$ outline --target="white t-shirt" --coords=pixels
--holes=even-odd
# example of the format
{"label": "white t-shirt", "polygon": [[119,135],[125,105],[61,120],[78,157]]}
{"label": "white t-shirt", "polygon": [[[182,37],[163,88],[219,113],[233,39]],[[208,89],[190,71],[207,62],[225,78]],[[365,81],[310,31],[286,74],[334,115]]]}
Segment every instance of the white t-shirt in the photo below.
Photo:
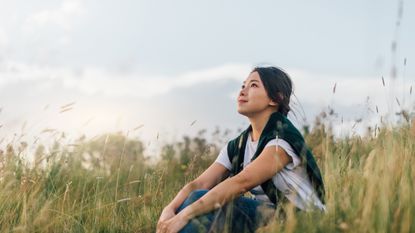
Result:
{"label": "white t-shirt", "polygon": [[[281,191],[295,206],[303,210],[308,210],[319,209],[325,211],[327,210],[318,197],[311,183],[306,171],[306,168],[302,162],[300,157],[296,154],[293,149],[289,144],[289,143],[282,139],[277,138],[268,142],[265,147],[272,146],[279,146],[284,149],[287,154],[292,158],[292,162],[288,164],[280,171],[275,174],[272,179],[277,189]],[[252,141],[250,133],[248,135],[247,144],[245,148],[245,153],[243,167],[246,167],[250,162],[257,149],[258,141]],[[230,171],[233,169],[227,153],[227,144],[220,152],[215,162],[217,162],[225,167]],[[258,185],[250,191],[255,194],[255,198],[264,201],[271,203],[271,202],[260,185]]]}

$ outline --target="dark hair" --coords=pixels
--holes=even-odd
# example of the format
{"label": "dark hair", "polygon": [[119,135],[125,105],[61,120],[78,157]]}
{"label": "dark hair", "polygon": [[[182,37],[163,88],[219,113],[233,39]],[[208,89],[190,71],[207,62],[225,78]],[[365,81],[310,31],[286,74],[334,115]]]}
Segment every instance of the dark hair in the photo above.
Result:
{"label": "dark hair", "polygon": [[290,101],[290,97],[292,93],[292,83],[291,79],[286,72],[276,67],[270,66],[268,67],[256,67],[250,72],[258,72],[258,73],[268,95],[273,101],[277,102],[279,106],[277,111],[281,113],[286,117],[291,109],[289,105]]}

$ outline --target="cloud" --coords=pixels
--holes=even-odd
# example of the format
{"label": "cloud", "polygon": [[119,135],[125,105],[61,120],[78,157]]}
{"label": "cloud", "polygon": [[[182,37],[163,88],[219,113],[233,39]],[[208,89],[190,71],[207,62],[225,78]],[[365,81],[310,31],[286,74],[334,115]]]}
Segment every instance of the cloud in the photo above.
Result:
{"label": "cloud", "polygon": [[[241,83],[247,76],[253,66],[246,64],[225,64],[221,66],[187,72],[176,75],[166,76],[142,74],[137,71],[126,73],[112,72],[102,68],[92,67],[87,67],[81,70],[74,70],[63,67],[54,67],[11,61],[0,62],[0,73],[1,77],[0,88],[5,86],[9,83],[14,83],[28,81],[36,81],[40,83],[55,80],[62,82],[64,87],[77,90],[88,95],[101,94],[114,97],[129,96],[146,99],[167,93],[175,89],[189,87],[199,84],[225,81],[230,79]],[[390,90],[403,90],[402,82],[388,83],[385,88],[380,77],[332,75],[312,73],[296,69],[287,69],[294,83],[294,92],[301,102],[313,105],[327,106],[331,104],[347,106],[364,103],[368,97],[372,101],[384,102],[387,98],[395,99],[394,94]],[[238,93],[239,86],[228,93],[229,98],[234,99]],[[396,97],[401,98],[403,93],[399,93]],[[334,85],[337,86],[333,94]]]}
{"label": "cloud", "polygon": [[6,34],[4,30],[0,27],[0,49],[4,49],[7,48],[8,43],[8,39]]}
{"label": "cloud", "polygon": [[187,87],[201,83],[218,82],[218,81],[231,79],[236,80],[243,80],[249,71],[250,66],[242,64],[229,64],[208,69],[188,72],[174,76],[146,76],[136,72],[127,74],[117,73],[112,73],[103,69],[92,67],[85,68],[80,72],[63,68],[34,65],[30,65],[23,63],[7,61],[0,64],[0,72],[3,81],[0,83],[0,87],[12,83],[36,80],[40,83],[55,80],[61,81],[65,87],[78,90],[86,94],[91,95],[99,93],[115,97],[126,96],[130,96],[142,98],[149,98],[166,93],[177,88]]}
{"label": "cloud", "polygon": [[52,25],[56,25],[65,30],[70,30],[72,26],[72,19],[83,14],[85,10],[82,4],[82,1],[78,0],[64,0],[58,8],[54,9],[41,10],[32,14],[28,17],[24,26],[25,29],[30,31],[36,28]]}
{"label": "cloud", "polygon": [[133,74],[121,76],[110,74],[100,69],[86,69],[78,83],[72,83],[74,86],[90,94],[100,92],[110,95],[117,96],[127,95],[144,98],[150,98],[154,96],[164,94],[174,89],[178,88],[189,87],[193,85],[204,83],[216,82],[229,79],[236,80],[243,80],[244,76],[246,76],[249,66],[241,64],[228,64],[219,67],[183,73],[176,76],[143,76],[139,74]]}
{"label": "cloud", "polygon": [[[110,97],[122,97],[129,96],[144,99],[148,99],[165,94],[179,88],[185,88],[200,84],[204,84],[216,82],[225,82],[230,79],[241,83],[247,76],[253,66],[246,64],[225,64],[221,66],[187,72],[173,76],[145,75],[137,71],[126,73],[111,72],[102,68],[92,67],[87,67],[81,70],[73,70],[62,67],[55,67],[27,64],[19,62],[8,61],[0,63],[0,88],[4,87],[11,83],[16,83],[30,81],[43,85],[51,81],[60,81],[64,88],[75,90],[88,95],[101,94]],[[386,110],[388,102],[395,101],[395,97],[401,98],[403,94],[393,94],[390,89],[402,90],[402,83],[389,83],[383,88],[381,77],[353,76],[332,75],[311,73],[296,69],[287,69],[294,83],[294,92],[301,104],[321,107],[330,105],[335,106],[344,106],[363,105],[370,99],[370,103],[378,105],[381,109]],[[227,93],[229,98],[235,99],[238,93],[239,85]],[[336,90],[333,94],[334,85],[336,85]],[[292,98],[293,103],[297,100]]]}
{"label": "cloud", "polygon": [[[293,69],[288,71],[294,83],[294,92],[301,101],[312,105],[329,106],[347,106],[364,105],[368,102],[374,105],[382,106],[385,110],[391,102],[395,102],[395,97],[401,99],[404,94],[409,101],[410,100],[409,91],[409,84],[405,88],[400,80],[393,81],[385,78],[386,86],[383,86],[381,77],[365,76],[334,75],[313,73]],[[407,93],[403,93],[398,90],[407,90]],[[405,104],[408,106],[410,101]],[[409,76],[405,78],[409,80]]]}
{"label": "cloud", "polygon": [[[216,126],[226,129],[246,128],[247,120],[236,112],[235,99],[241,84],[253,66],[245,64],[228,64],[212,68],[192,71],[170,76],[144,75],[137,71],[126,73],[111,72],[101,68],[89,67],[79,71],[60,67],[41,66],[9,61],[0,63],[0,95],[2,112],[0,116],[0,122],[3,126],[0,131],[13,137],[14,133],[19,132],[22,124],[27,120],[27,137],[35,137],[45,128],[55,128],[75,137],[84,134],[90,136],[102,133],[121,130],[126,131],[143,124],[145,126],[137,132],[141,138],[151,141],[153,146],[157,144],[156,136],[161,131],[162,138],[175,133],[176,135],[195,134],[199,128],[212,129]],[[329,104],[341,115],[333,121],[334,129],[337,135],[345,135],[349,133],[364,133],[368,125],[374,125],[388,108],[381,105],[386,90],[379,79],[366,77],[341,76],[318,74],[292,69],[287,69],[296,87],[296,94],[309,120]],[[366,97],[369,93],[371,97],[370,105],[379,104],[379,114],[370,113],[366,108]],[[71,111],[60,113],[62,104],[76,103]],[[298,128],[302,125],[301,119],[290,117]],[[336,93],[332,93],[333,83],[337,83]],[[364,119],[354,127],[356,118]],[[198,121],[195,125],[189,126],[194,120]],[[344,122],[339,120],[344,116]]]}

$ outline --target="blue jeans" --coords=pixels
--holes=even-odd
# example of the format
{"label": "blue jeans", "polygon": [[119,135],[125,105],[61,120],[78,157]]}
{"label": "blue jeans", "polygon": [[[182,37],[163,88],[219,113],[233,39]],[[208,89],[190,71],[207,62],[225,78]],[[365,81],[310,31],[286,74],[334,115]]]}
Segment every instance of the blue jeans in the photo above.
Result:
{"label": "blue jeans", "polygon": [[[222,207],[205,214],[196,217],[190,220],[180,232],[181,233],[224,232],[225,228],[229,232],[236,232],[240,233],[247,232],[255,232],[256,229],[267,224],[274,215],[275,209],[274,205],[258,200],[251,199],[246,197],[240,196]],[[191,192],[187,198],[176,211],[176,214],[197,200],[210,190],[200,189]]]}

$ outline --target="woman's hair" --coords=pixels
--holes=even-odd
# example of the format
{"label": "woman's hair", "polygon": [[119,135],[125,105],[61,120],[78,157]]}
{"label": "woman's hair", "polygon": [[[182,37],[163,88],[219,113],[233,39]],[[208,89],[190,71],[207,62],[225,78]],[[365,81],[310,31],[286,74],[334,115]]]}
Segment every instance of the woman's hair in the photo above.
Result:
{"label": "woman's hair", "polygon": [[256,67],[250,72],[258,72],[258,73],[268,95],[273,101],[277,102],[279,107],[277,111],[286,116],[291,109],[289,105],[290,101],[290,97],[292,93],[292,83],[291,79],[286,72],[276,67],[271,66],[267,67]]}

